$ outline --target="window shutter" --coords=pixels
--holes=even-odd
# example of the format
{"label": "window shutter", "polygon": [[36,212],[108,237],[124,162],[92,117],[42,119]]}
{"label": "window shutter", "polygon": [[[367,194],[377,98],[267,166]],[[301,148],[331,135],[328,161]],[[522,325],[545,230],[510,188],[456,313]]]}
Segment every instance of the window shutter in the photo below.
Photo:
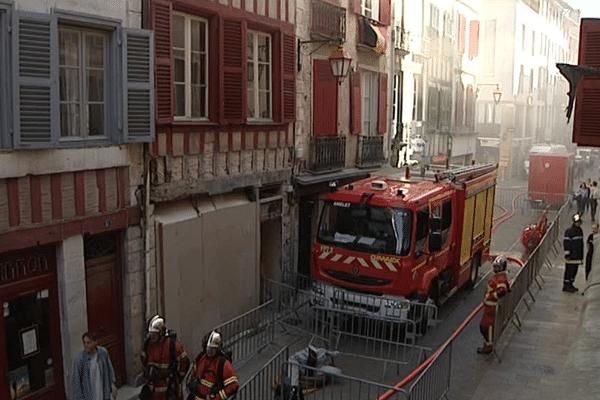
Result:
{"label": "window shutter", "polygon": [[[600,147],[600,134],[598,127],[600,124],[600,113],[596,110],[600,109],[600,79],[593,77],[584,77],[577,86],[572,141],[581,146],[589,146]],[[600,21],[596,19],[591,19],[585,18],[581,20],[579,43],[579,54],[578,65],[600,68],[600,52],[597,51],[600,47]]]}
{"label": "window shutter", "polygon": [[388,89],[388,75],[382,72],[379,76],[379,105],[378,109],[379,113],[378,118],[378,133],[383,134],[387,132],[387,123]]}
{"label": "window shutter", "polygon": [[15,11],[13,19],[13,47],[14,51],[13,66],[14,137],[14,148],[46,148],[58,145],[59,104],[58,99],[58,88],[57,23],[56,18],[50,15]]}
{"label": "window shutter", "polygon": [[465,53],[466,45],[466,19],[464,15],[460,14],[459,15],[459,22],[458,29],[459,41],[458,46],[459,44],[459,49],[458,49],[460,54],[464,54]]}
{"label": "window shutter", "polygon": [[354,13],[357,14],[362,15],[362,0],[351,0],[353,8]]}
{"label": "window shutter", "polygon": [[282,98],[283,122],[292,122],[295,120],[296,102],[295,74],[296,62],[295,58],[296,52],[296,38],[291,35],[283,35],[282,69],[283,71],[283,94]]}
{"label": "window shutter", "polygon": [[241,21],[224,19],[222,25],[221,40],[222,58],[221,79],[223,91],[221,106],[221,115],[223,123],[238,124],[244,122],[247,106],[247,83],[244,79],[245,73],[245,62],[243,44],[244,27]]}
{"label": "window shutter", "polygon": [[358,134],[362,131],[362,119],[361,96],[361,70],[357,68],[352,74],[351,91],[352,114],[351,127],[351,133]]}
{"label": "window shutter", "polygon": [[390,0],[380,0],[379,9],[379,22],[385,26],[389,26],[391,22],[391,7]]}
{"label": "window shutter", "polygon": [[124,142],[151,142],[154,138],[154,120],[153,116],[154,104],[154,99],[152,87],[153,79],[153,40],[152,31],[135,29],[122,29],[123,57],[123,116],[124,120],[123,127]]}
{"label": "window shutter", "polygon": [[172,3],[162,0],[155,0],[151,2],[150,15],[150,27],[154,32],[154,49],[155,81],[156,105],[156,122],[161,123],[173,122],[174,111],[173,98],[173,68],[172,35],[171,25],[172,23]]}
{"label": "window shutter", "polygon": [[473,59],[478,56],[479,36],[480,22],[475,20],[470,21],[469,42],[469,59]]}

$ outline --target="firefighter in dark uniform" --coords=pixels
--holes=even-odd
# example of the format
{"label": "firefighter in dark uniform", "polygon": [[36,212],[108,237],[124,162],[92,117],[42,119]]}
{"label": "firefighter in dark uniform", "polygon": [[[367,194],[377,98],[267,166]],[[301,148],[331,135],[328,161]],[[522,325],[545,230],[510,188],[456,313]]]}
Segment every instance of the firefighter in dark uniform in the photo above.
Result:
{"label": "firefighter in dark uniform", "polygon": [[493,350],[493,346],[495,319],[498,302],[498,300],[510,291],[509,285],[506,274],[507,264],[507,259],[502,256],[498,256],[493,263],[493,267],[494,275],[489,279],[487,288],[484,297],[482,318],[480,324],[480,331],[484,339],[484,346],[477,349],[477,353],[482,354],[490,354]]}
{"label": "firefighter in dark uniform", "polygon": [[579,290],[573,285],[578,270],[578,266],[583,263],[584,253],[584,242],[583,231],[581,228],[581,216],[578,214],[574,214],[572,218],[573,224],[565,230],[563,243],[565,254],[565,269],[563,283],[563,291],[572,293]]}
{"label": "firefighter in dark uniform", "polygon": [[145,368],[145,377],[147,382],[144,386],[140,395],[140,399],[155,400],[179,400],[183,398],[180,388],[180,384],[188,370],[190,361],[182,345],[177,339],[173,332],[168,330],[164,323],[164,319],[157,315],[151,319],[148,328],[148,336],[141,354],[141,360]]}
{"label": "firefighter in dark uniform", "polygon": [[223,342],[220,332],[212,331],[203,339],[203,351],[197,356],[191,373],[189,379],[188,387],[191,393],[195,395],[195,400],[224,400],[229,399],[236,394],[239,387],[237,375],[230,360],[222,351]]}

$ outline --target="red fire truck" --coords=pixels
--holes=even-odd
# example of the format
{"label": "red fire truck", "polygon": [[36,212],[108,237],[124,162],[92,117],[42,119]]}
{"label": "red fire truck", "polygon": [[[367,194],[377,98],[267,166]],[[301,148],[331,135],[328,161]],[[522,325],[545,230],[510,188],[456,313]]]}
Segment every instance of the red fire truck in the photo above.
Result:
{"label": "red fire truck", "polygon": [[533,207],[542,208],[549,207],[561,207],[568,199],[573,190],[574,178],[574,170],[575,166],[573,154],[562,155],[540,154],[530,155],[530,168],[528,190],[529,199]]}
{"label": "red fire truck", "polygon": [[[446,170],[416,179],[408,177],[371,177],[345,186],[325,197],[312,256],[312,278],[327,285],[355,292],[379,295],[390,303],[381,307],[390,307],[406,299],[437,302],[441,297],[476,281],[480,265],[489,254],[491,238],[497,169],[495,165],[485,164]],[[371,307],[370,311],[381,312]]]}

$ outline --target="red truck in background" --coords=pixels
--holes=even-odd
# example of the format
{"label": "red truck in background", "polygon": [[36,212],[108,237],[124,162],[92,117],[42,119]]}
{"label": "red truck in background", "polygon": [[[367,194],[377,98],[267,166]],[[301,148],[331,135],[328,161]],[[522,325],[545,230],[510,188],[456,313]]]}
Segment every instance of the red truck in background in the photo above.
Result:
{"label": "red truck in background", "polygon": [[533,207],[538,208],[553,207],[551,208],[561,207],[569,198],[573,191],[575,163],[573,154],[562,155],[540,154],[532,154],[529,158],[530,169],[528,185],[528,197]]}
{"label": "red truck in background", "polygon": [[[437,303],[443,297],[476,281],[480,265],[489,254],[490,249],[497,170],[495,165],[483,164],[442,171],[422,178],[394,177],[372,177],[345,186],[325,197],[312,256],[312,279],[354,292],[379,295],[393,303],[406,299]],[[370,308],[369,311],[382,313],[384,311]]]}

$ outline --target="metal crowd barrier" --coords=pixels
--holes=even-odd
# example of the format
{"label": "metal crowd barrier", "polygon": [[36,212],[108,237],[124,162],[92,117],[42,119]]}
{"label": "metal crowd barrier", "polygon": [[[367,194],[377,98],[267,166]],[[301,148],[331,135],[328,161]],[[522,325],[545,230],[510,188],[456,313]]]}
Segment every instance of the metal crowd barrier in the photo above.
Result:
{"label": "metal crowd barrier", "polygon": [[408,395],[405,390],[355,377],[347,376],[340,372],[335,372],[314,368],[291,361],[287,361],[289,368],[298,368],[301,372],[301,385],[304,395],[304,399],[309,400],[372,400],[389,391],[394,391],[390,399],[408,400]]}
{"label": "metal crowd barrier", "polygon": [[[514,319],[518,321],[517,308],[522,301],[526,303],[527,294],[535,302],[533,295],[530,290],[531,285],[539,279],[543,279],[539,273],[544,264],[550,265],[547,259],[551,252],[558,254],[562,247],[561,243],[563,233],[570,221],[570,205],[565,203],[549,226],[546,234],[538,246],[532,253],[514,279],[509,293],[500,299],[496,315],[494,342],[497,343],[509,323]],[[446,396],[450,387],[451,359],[453,342],[480,312],[483,305],[479,305],[455,332],[449,340],[410,375],[396,385],[396,388],[408,388],[409,400],[434,399],[439,399]],[[377,399],[386,400],[392,398],[392,392],[388,392]],[[515,324],[520,329],[520,321]]]}
{"label": "metal crowd barrier", "polygon": [[289,347],[283,348],[270,359],[261,370],[256,373],[240,386],[235,398],[238,400],[287,400],[285,392],[286,388],[283,384],[284,379],[288,374],[289,368],[286,363],[289,358]]}
{"label": "metal crowd barrier", "polygon": [[495,204],[506,209],[511,209],[514,202],[516,212],[518,210],[522,212],[528,209],[529,205],[527,197],[527,187],[503,187],[497,186],[495,193]]}
{"label": "metal crowd barrier", "polygon": [[222,334],[224,339],[224,346],[232,352],[232,356],[238,368],[246,361],[259,352],[275,340],[275,318],[273,314],[267,311],[272,308],[273,300],[270,300],[255,308],[214,328]]}
{"label": "metal crowd barrier", "polygon": [[511,321],[520,330],[520,320],[516,310],[522,302],[529,309],[527,298],[536,301],[531,291],[531,286],[535,283],[541,288],[538,279],[542,279],[540,273],[541,268],[545,265],[550,266],[548,259],[551,252],[559,253],[562,246],[558,247],[557,244],[562,240],[562,236],[570,217],[569,212],[570,206],[566,203],[559,211],[557,215],[549,226],[546,233],[538,245],[532,252],[522,268],[518,272],[512,282],[511,291],[499,301],[496,313],[496,320],[494,334],[494,343],[497,343]]}
{"label": "metal crowd barrier", "polygon": [[352,294],[347,292],[343,295],[336,291],[332,298],[339,300],[331,302],[324,298],[322,292],[312,290],[314,286],[305,291],[283,283],[268,281],[266,286],[268,294],[275,300],[273,305],[277,320],[288,329],[295,329],[318,337],[328,343],[331,349],[352,348],[360,341],[370,345],[362,348],[362,354],[373,356],[394,358],[408,363],[420,356],[423,349],[415,344],[420,333],[421,325],[437,318],[437,307],[430,305],[407,301],[407,307],[414,307],[413,314],[418,316],[420,324],[411,319],[382,315],[355,309],[354,304],[377,304],[382,300],[377,296]]}
{"label": "metal crowd barrier", "polygon": [[[332,308],[348,311],[376,314],[385,318],[410,319],[416,323],[415,337],[421,336],[428,328],[436,325],[438,314],[438,307],[432,303],[424,303],[405,299],[396,301],[382,296],[354,292],[329,285],[319,281],[315,281],[307,276],[295,273],[284,272],[283,285],[301,291],[313,291],[316,300],[320,296],[331,293],[331,298],[327,299]],[[267,293],[265,298],[270,298]]]}

